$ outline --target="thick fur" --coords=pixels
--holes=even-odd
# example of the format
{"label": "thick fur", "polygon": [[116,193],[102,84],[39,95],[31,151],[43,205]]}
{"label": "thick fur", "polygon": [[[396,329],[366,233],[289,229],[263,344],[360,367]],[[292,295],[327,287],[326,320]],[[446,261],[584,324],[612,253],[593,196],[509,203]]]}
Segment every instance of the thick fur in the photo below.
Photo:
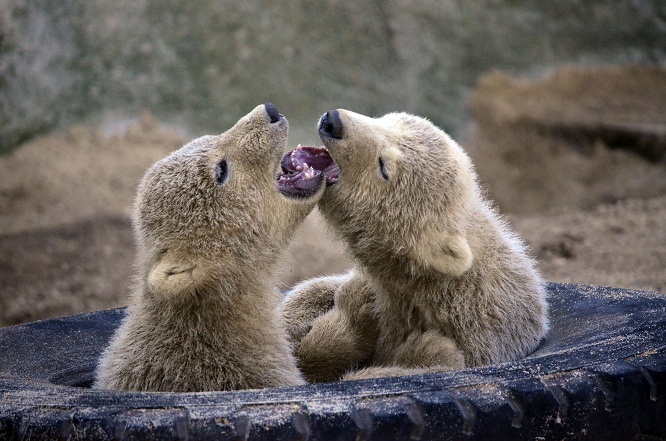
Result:
{"label": "thick fur", "polygon": [[299,366],[308,382],[331,381],[339,379],[341,375],[352,367],[361,366],[370,361],[378,338],[378,325],[374,302],[374,293],[364,279],[352,271],[346,275],[326,277],[311,280],[295,287],[282,306],[282,314],[294,351],[298,355]]}
{"label": "thick fur", "polygon": [[[94,388],[145,391],[196,391],[229,390],[296,385],[303,383],[275,309],[281,296],[273,286],[275,267],[286,242],[317,202],[324,189],[323,179],[318,194],[306,200],[288,199],[278,192],[275,183],[281,157],[286,151],[288,124],[284,117],[273,123],[261,104],[224,134],[197,139],[158,162],[147,172],[139,186],[133,218],[137,247],[136,278],[126,317],[99,361]],[[226,161],[226,177],[221,174],[220,161]]]}
{"label": "thick fur", "polygon": [[[451,138],[425,119],[403,113],[395,113],[376,119],[339,109],[342,131],[340,140],[319,133],[340,169],[339,181],[328,189],[319,203],[319,209],[330,226],[345,242],[358,267],[345,280],[337,277],[315,279],[295,287],[282,306],[282,314],[291,318],[286,323],[302,371],[309,381],[331,381],[350,371],[346,378],[361,378],[456,369],[510,361],[525,356],[536,348],[548,329],[547,308],[542,280],[524,246],[483,196],[470,159]],[[312,320],[312,308],[305,312],[309,299],[333,293],[333,308],[322,308],[319,316]],[[343,302],[344,297],[354,297],[356,302]],[[319,305],[328,304],[319,297]],[[368,342],[376,335],[374,345]],[[366,329],[358,328],[362,321]]]}

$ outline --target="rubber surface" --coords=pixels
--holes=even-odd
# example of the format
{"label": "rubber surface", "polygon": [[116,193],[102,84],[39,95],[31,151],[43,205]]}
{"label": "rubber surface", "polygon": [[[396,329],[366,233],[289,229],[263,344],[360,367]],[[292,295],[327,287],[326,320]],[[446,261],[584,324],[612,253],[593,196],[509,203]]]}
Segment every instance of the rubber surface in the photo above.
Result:
{"label": "rubber surface", "polygon": [[98,391],[85,388],[91,384],[95,361],[124,314],[122,309],[71,316],[0,329],[0,439],[149,439],[182,440],[217,439],[295,440],[321,439],[490,440],[494,439],[587,440],[666,440],[666,295],[646,292],[579,285],[548,284],[552,328],[543,346],[530,356],[517,362],[439,374],[323,384],[287,388],[215,393],[143,393]]}

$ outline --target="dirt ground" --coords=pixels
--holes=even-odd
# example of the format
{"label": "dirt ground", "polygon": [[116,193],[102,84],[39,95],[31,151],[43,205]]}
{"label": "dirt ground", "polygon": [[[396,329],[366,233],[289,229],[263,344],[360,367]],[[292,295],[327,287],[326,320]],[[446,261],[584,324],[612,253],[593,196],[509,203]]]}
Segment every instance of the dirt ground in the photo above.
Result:
{"label": "dirt ground", "polygon": [[490,73],[480,79],[469,100],[469,107],[475,122],[469,128],[465,145],[490,196],[509,218],[518,232],[530,246],[546,278],[553,281],[586,283],[666,292],[666,113],[666,68],[632,66],[589,68],[569,66],[538,79],[513,78],[498,72]]}
{"label": "dirt ground", "polygon": [[[538,259],[547,280],[607,285],[666,292],[666,161],[663,156],[666,139],[666,69],[627,67],[589,69],[569,66],[539,79],[519,79],[493,72],[482,78],[470,97],[469,108],[475,119],[462,142],[472,157],[485,188]],[[29,141],[12,153],[0,158],[0,326],[79,312],[124,305],[134,257],[130,215],[136,185],[148,166],[186,141],[145,113],[123,133],[107,136],[99,130],[80,126]],[[280,286],[287,287],[309,276],[343,271],[349,264],[342,245],[327,235],[316,212],[303,224],[282,265]]]}

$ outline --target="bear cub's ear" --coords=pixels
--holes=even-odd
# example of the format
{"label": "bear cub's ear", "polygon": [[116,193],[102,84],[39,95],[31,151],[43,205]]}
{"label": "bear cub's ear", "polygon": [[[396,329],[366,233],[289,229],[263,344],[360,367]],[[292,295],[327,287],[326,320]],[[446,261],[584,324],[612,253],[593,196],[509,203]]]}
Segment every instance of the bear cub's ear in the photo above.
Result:
{"label": "bear cub's ear", "polygon": [[437,234],[426,234],[422,239],[420,245],[416,251],[417,256],[423,266],[454,277],[460,276],[470,268],[473,260],[472,252],[465,236],[461,233],[450,234],[444,233]]}
{"label": "bear cub's ear", "polygon": [[192,259],[177,258],[167,250],[153,266],[149,272],[147,281],[150,289],[154,292],[159,293],[167,297],[177,296],[182,293],[188,292],[201,282],[205,273],[202,267],[197,262]]}

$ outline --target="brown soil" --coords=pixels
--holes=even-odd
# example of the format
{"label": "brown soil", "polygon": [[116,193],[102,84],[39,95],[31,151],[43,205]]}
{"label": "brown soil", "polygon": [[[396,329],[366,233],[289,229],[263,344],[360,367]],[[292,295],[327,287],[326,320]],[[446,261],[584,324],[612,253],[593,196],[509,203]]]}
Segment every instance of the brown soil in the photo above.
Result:
{"label": "brown soil", "polygon": [[[659,129],[666,124],[666,74],[664,70],[628,67],[594,69],[566,68],[549,77],[535,80],[514,79],[495,72],[483,78],[470,98],[470,108],[476,119],[465,142],[486,188],[539,259],[541,269],[548,280],[598,284],[666,292],[666,162],[633,147],[641,144],[659,150]],[[126,133],[109,137],[86,127],[72,127],[67,133],[49,135],[29,142],[0,161],[0,326],[55,316],[123,305],[132,274],[133,242],[129,218],[136,185],[149,165],[184,143],[183,139],[144,114]],[[299,231],[283,262],[281,286],[289,286],[305,277],[341,271],[349,266],[341,245],[326,235],[316,211]],[[631,124],[629,142],[616,146],[606,132],[623,124]]]}
{"label": "brown soil", "polygon": [[[588,69],[576,67],[561,68],[552,75],[539,80],[517,79],[495,72],[482,77],[470,97],[469,106],[477,122],[470,129],[468,150],[490,195],[505,212],[522,215],[542,213],[546,210],[567,207],[590,208],[600,203],[610,203],[629,198],[645,198],[666,195],[666,160],[656,160],[657,155],[646,156],[645,151],[636,149],[647,137],[653,139],[652,147],[663,154],[666,149],[666,69],[629,66]],[[624,137],[613,139],[612,129],[626,128]]]}
{"label": "brown soil", "polygon": [[627,200],[612,204],[602,204],[590,210],[573,209],[567,208],[558,212],[520,217],[512,217],[512,223],[539,260],[541,270],[549,281],[581,283],[648,290],[666,293],[666,196],[656,198]]}

